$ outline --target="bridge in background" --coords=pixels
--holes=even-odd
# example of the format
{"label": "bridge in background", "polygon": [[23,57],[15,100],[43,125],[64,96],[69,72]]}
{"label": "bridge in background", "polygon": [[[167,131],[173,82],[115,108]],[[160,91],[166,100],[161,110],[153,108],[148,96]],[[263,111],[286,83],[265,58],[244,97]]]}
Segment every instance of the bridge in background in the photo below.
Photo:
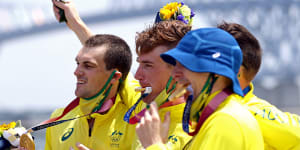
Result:
{"label": "bridge in background", "polygon": [[[210,25],[214,26],[224,20],[231,22],[236,22],[245,25],[259,39],[264,51],[264,59],[260,73],[255,81],[257,89],[257,94],[269,100],[278,106],[285,107],[296,106],[300,106],[300,69],[299,71],[300,61],[300,4],[300,0],[273,0],[271,4],[269,0],[245,0],[241,1],[233,0],[185,0],[185,3],[189,5],[197,14],[201,14]],[[3,20],[0,24],[0,44],[8,40],[57,29],[65,27],[63,24],[58,24],[54,19],[52,14],[51,1],[47,2],[43,0],[25,0],[21,2],[12,2],[8,0],[1,0],[0,5],[0,16]],[[130,1],[124,0],[102,0],[97,3],[93,0],[84,0],[86,1],[75,0],[80,13],[81,13],[84,21],[89,24],[136,17],[140,16],[155,15],[154,10],[157,10],[166,3],[166,1],[150,0],[134,0]]]}

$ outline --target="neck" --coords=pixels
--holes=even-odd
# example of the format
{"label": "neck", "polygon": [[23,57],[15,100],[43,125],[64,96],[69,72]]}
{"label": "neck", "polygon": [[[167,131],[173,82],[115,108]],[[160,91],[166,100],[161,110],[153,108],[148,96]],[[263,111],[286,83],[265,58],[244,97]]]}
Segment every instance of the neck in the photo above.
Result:
{"label": "neck", "polygon": [[211,93],[213,93],[217,91],[223,90],[229,86],[230,84],[227,83],[225,79],[224,81],[220,76],[219,78],[214,85],[212,89]]}
{"label": "neck", "polygon": [[155,100],[155,98],[160,94],[154,94],[152,93],[150,94],[144,98],[143,99],[144,102],[148,104],[149,104]]}
{"label": "neck", "polygon": [[251,81],[249,81],[242,76],[239,78],[238,77],[240,85],[242,90],[243,90],[247,87],[249,86]]}
{"label": "neck", "polygon": [[110,99],[116,96],[118,92],[119,82],[118,82],[114,84],[113,83],[111,90],[109,94],[105,100],[105,101]]}
{"label": "neck", "polygon": [[[105,101],[114,97],[114,95],[115,97],[118,91],[119,82],[114,84],[113,84],[109,93],[105,99],[104,101]],[[99,96],[103,94],[105,94],[105,93],[109,88],[110,85],[108,85],[105,90],[101,93],[99,93],[100,91],[95,95],[91,97],[87,98],[83,98],[83,99],[88,100],[98,99]]]}
{"label": "neck", "polygon": [[[211,93],[215,93],[214,92],[222,90],[228,87],[229,85],[230,87],[231,81],[231,80],[225,77],[221,76],[220,75],[214,84],[212,88]],[[197,95],[197,98],[199,96],[201,92],[203,87],[204,87],[204,84],[198,85],[197,84],[193,87],[194,93],[194,95]]]}

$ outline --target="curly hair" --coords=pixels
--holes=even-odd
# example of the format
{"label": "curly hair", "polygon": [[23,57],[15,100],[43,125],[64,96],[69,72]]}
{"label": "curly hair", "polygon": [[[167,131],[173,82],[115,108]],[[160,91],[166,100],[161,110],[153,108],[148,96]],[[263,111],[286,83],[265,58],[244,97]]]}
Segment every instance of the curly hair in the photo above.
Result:
{"label": "curly hair", "polygon": [[183,37],[185,34],[191,30],[191,26],[177,20],[172,20],[174,21],[162,21],[153,25],[141,32],[136,34],[136,53],[139,55],[151,52],[155,47],[163,45],[168,47],[169,49],[174,48],[177,44]]}

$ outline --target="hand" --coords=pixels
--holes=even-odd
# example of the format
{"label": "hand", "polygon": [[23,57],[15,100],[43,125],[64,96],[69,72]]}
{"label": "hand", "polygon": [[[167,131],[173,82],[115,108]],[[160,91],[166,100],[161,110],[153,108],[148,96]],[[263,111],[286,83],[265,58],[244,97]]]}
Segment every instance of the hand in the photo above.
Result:
{"label": "hand", "polygon": [[[93,150],[88,148],[87,147],[80,143],[76,143],[76,147],[80,150]],[[74,150],[71,146],[70,149],[70,150]]]}
{"label": "hand", "polygon": [[72,0],[70,0],[67,2],[59,2],[55,0],[52,0],[53,4],[53,8],[56,19],[59,20],[60,18],[59,13],[59,9],[56,7],[58,7],[64,10],[65,16],[67,20],[67,25],[76,35],[80,41],[83,46],[85,42],[85,41],[92,36],[94,35],[81,19],[79,16],[79,15]]}
{"label": "hand", "polygon": [[76,27],[79,22],[82,22],[78,12],[76,9],[74,4],[72,0],[70,0],[66,2],[62,2],[54,0],[52,0],[53,4],[53,8],[54,14],[56,18],[59,22],[60,19],[59,10],[57,7],[58,7],[64,10],[65,16],[67,20],[67,24],[68,26],[71,30],[75,30]]}
{"label": "hand", "polygon": [[164,121],[161,125],[160,131],[163,142],[163,143],[167,143],[168,141],[169,134],[170,120],[170,112],[167,112],[164,117]]}
{"label": "hand", "polygon": [[164,143],[166,142],[168,137],[168,133],[170,121],[170,113],[168,112],[165,116],[165,121],[162,123],[161,123],[156,103],[155,102],[150,104],[150,112],[148,109],[145,113],[144,117],[142,117],[140,122],[136,127],[136,132],[138,136],[140,141],[144,148],[146,148],[151,145],[155,144]]}

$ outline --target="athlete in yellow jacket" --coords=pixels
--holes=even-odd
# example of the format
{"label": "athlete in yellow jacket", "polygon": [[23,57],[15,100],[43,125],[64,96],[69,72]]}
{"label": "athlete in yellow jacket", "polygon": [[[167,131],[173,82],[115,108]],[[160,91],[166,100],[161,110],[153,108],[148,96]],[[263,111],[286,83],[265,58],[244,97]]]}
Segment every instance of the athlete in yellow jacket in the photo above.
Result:
{"label": "athlete in yellow jacket", "polygon": [[287,113],[289,112],[283,112],[277,108],[266,101],[254,95],[253,91],[254,89],[253,85],[251,82],[254,78],[259,70],[261,64],[262,56],[261,58],[262,52],[258,40],[247,29],[241,25],[234,23],[227,23],[225,22],[217,26],[226,31],[235,37],[240,46],[243,53],[243,63],[240,69],[238,77],[240,84],[245,96],[242,102],[249,110],[254,116],[258,122],[262,132],[264,140],[265,148],[267,150],[295,150],[300,149],[300,118],[298,115]]}
{"label": "athlete in yellow jacket", "polygon": [[[185,9],[186,14],[183,14],[185,18],[189,18],[186,22],[177,18],[168,18],[162,17],[166,14],[161,9],[156,18],[156,24],[138,33],[136,37],[136,50],[138,57],[139,66],[135,76],[139,81],[142,87],[151,86],[153,90],[152,94],[147,96],[144,101],[149,104],[154,100],[158,105],[158,113],[164,125],[170,123],[169,131],[165,128],[162,127],[158,132],[163,133],[164,142],[163,147],[165,149],[176,149],[180,150],[191,138],[189,135],[185,134],[182,128],[182,116],[185,104],[185,100],[182,95],[177,98],[168,97],[175,91],[180,91],[180,87],[173,82],[170,78],[173,67],[171,65],[167,64],[160,58],[160,54],[167,51],[172,48],[174,48],[186,33],[191,30],[191,19],[194,15],[187,5],[175,2],[167,4],[164,8],[174,8],[175,12],[173,13],[178,13],[179,9]],[[148,146],[138,141],[136,149],[140,149]],[[161,21],[163,20],[169,20],[167,21]],[[170,114],[166,113],[170,111]],[[164,120],[165,117],[168,120]]]}
{"label": "athlete in yellow jacket", "polygon": [[[161,129],[167,132],[163,135],[164,137],[164,149],[182,149],[185,144],[189,141],[191,137],[183,132],[181,120],[185,104],[185,100],[182,96],[174,100],[168,99],[170,95],[175,90],[179,88],[170,77],[172,70],[172,66],[166,63],[160,58],[160,54],[169,50],[170,48],[175,47],[176,43],[180,41],[180,39],[192,28],[188,25],[187,25],[180,21],[164,21],[158,23],[143,31],[137,34],[136,41],[136,50],[138,57],[139,66],[136,73],[135,78],[138,79],[142,87],[146,87],[148,86],[152,87],[153,92],[143,99],[145,102],[149,104],[154,101],[158,104],[159,108],[158,112],[161,118],[164,118],[166,114],[170,115],[168,120],[166,122],[164,119],[160,120],[166,124],[170,119],[170,130],[166,129]],[[137,149],[141,149],[146,146],[138,142],[134,147]],[[170,114],[166,113],[170,111]]]}
{"label": "athlete in yellow jacket", "polygon": [[134,104],[136,100],[140,97],[140,94],[135,92],[134,88],[139,86],[138,82],[134,80],[132,76],[128,75],[131,64],[131,53],[129,48],[125,41],[118,37],[111,35],[103,34],[105,35],[95,35],[88,39],[76,57],[77,67],[74,73],[77,79],[77,83],[75,92],[77,104],[73,106],[71,110],[62,116],[61,115],[64,109],[59,109],[54,112],[51,117],[61,116],[60,119],[68,119],[90,114],[90,115],[52,127],[48,128],[46,132],[46,142],[45,149],[48,150],[68,149],[72,146],[73,148],[77,142],[79,142],[92,149],[131,149],[135,133],[135,126],[127,124],[123,119],[123,117],[130,106]]}
{"label": "athlete in yellow jacket", "polygon": [[[233,37],[224,31],[216,28],[205,28],[188,32],[175,48],[161,55],[165,61],[175,66],[174,73],[183,75],[186,79],[190,81],[193,89],[193,94],[196,98],[188,98],[183,119],[183,129],[194,137],[184,148],[191,149],[256,149],[254,150],[263,149],[263,139],[257,122],[251,114],[240,102],[243,94],[237,79],[237,74],[242,61],[242,55],[241,51]],[[160,145],[162,142],[160,137],[153,135],[154,131],[149,127],[149,123],[153,123],[151,128],[156,128],[160,126],[156,120],[159,118],[152,104],[150,110],[146,112],[140,123],[137,127],[142,134],[142,130],[145,134],[153,138],[140,140],[149,140],[141,142],[149,143],[149,148],[151,144],[156,144]],[[189,128],[189,121],[192,123],[192,129]],[[177,76],[176,80],[183,77]],[[196,127],[193,126],[196,121]]]}

